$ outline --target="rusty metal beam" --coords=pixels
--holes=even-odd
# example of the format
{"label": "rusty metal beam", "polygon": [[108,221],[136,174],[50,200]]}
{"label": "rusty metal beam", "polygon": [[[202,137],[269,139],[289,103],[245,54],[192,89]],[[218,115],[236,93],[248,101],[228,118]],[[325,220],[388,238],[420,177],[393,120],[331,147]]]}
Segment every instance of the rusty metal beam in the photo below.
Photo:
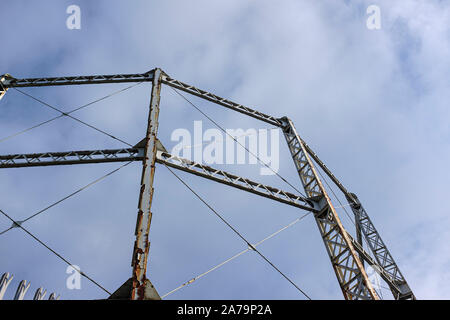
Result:
{"label": "rusty metal beam", "polygon": [[154,73],[154,78],[152,84],[152,88],[149,114],[147,131],[145,141],[144,155],[138,211],[135,233],[136,238],[134,246],[132,261],[133,272],[132,273],[132,285],[131,300],[161,299],[151,283],[146,277],[146,273],[149,249],[149,234],[152,217],[151,207],[154,190],[153,183],[154,178],[157,146],[157,135],[160,97],[161,83],[161,69],[156,69]]}

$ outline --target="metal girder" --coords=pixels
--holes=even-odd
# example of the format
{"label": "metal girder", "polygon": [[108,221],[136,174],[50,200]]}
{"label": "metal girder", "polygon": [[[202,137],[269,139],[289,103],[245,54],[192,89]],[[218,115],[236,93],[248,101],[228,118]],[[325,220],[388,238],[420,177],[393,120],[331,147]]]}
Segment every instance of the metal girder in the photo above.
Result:
{"label": "metal girder", "polygon": [[80,164],[97,163],[114,162],[137,161],[144,159],[144,148],[128,148],[126,149],[115,149],[101,150],[79,151],[55,152],[24,154],[0,155],[0,168],[12,168],[27,167],[44,166],[65,165]]}
{"label": "metal girder", "polygon": [[[362,233],[367,241],[369,248],[373,254],[377,262],[377,264],[381,269],[382,274],[388,275],[389,281],[385,279],[387,276],[382,277],[390,287],[395,299],[416,299],[407,282],[393,258],[388,249],[359,200],[354,193],[350,193],[321,160],[313,150],[303,141],[302,141],[308,153],[314,160],[324,171],[336,185],[344,194],[355,216],[355,220],[358,238],[360,238]],[[362,246],[362,239],[358,239],[359,244]]]}
{"label": "metal girder", "polygon": [[59,77],[33,78],[29,78],[17,79],[8,74],[6,74],[0,77],[0,82],[3,89],[18,87],[27,87],[50,86],[75,85],[111,83],[134,82],[149,82],[153,80],[155,69],[153,69],[145,73],[139,74],[125,74],[103,75],[81,76]]}
{"label": "metal girder", "polygon": [[369,247],[382,270],[389,275],[398,290],[390,286],[392,292],[395,298],[400,300],[411,299],[416,299],[406,280],[400,271],[400,270],[394,259],[387,248],[380,235],[374,226],[368,215],[359,201],[355,194],[351,194],[351,198],[347,196],[347,199],[350,204],[359,226],[367,241]]}
{"label": "metal girder", "polygon": [[368,252],[364,250],[363,246],[356,241],[350,234],[348,234],[356,250],[359,254],[360,258],[367,262],[380,276],[387,284],[394,295],[394,297],[399,297],[402,293],[401,288],[395,278],[379,265],[379,263],[372,258]]}
{"label": "metal girder", "polygon": [[315,219],[342,291],[346,299],[380,299],[369,280],[362,263],[349,235],[344,228],[335,210],[327,193],[320,180],[304,145],[291,120],[287,118],[282,118],[283,124],[283,131],[299,175],[307,196],[317,200],[322,208],[321,212],[315,214]]}
{"label": "metal girder", "polygon": [[[156,68],[145,73],[139,74],[124,74],[104,75],[82,76],[56,77],[30,78],[17,79],[8,74],[6,74],[0,77],[0,100],[8,88],[19,87],[57,86],[68,85],[96,84],[107,83],[136,82],[149,82],[154,80]],[[178,89],[241,113],[243,113],[259,120],[261,120],[276,126],[281,127],[281,122],[277,118],[247,107],[229,100],[174,79],[162,72],[162,83],[166,84],[174,88]]]}
{"label": "metal girder", "polygon": [[275,188],[241,177],[228,173],[227,172],[194,162],[190,160],[177,157],[161,151],[157,151],[157,162],[161,163],[174,168],[224,184],[258,195],[312,212],[317,212],[318,210],[314,208],[313,201],[304,198],[304,197],[297,195]]}
{"label": "metal girder", "polygon": [[146,273],[149,248],[149,234],[152,217],[151,207],[154,190],[153,185],[157,147],[157,137],[159,110],[161,83],[161,69],[155,69],[151,95],[148,123],[145,144],[140,194],[139,198],[138,213],[135,232],[136,238],[134,246],[132,261],[133,272],[132,273],[132,285],[131,300],[138,300],[157,299],[160,297],[151,283],[146,277]]}
{"label": "metal girder", "polygon": [[[314,207],[314,202],[301,196],[266,185],[208,166],[193,162],[193,161],[174,156],[165,152],[158,150],[157,155],[156,162],[202,177],[255,194],[302,209],[313,212],[319,211]],[[60,152],[54,152],[26,154],[0,155],[0,169],[5,168],[31,167],[98,163],[140,161],[144,160],[144,148],[135,147],[126,149],[92,150]]]}
{"label": "metal girder", "polygon": [[197,88],[193,86],[174,79],[170,77],[166,74],[163,74],[162,78],[162,82],[172,87],[212,102],[233,110],[247,115],[254,118],[268,123],[276,126],[281,127],[282,124],[280,120],[274,117],[252,109],[218,96],[212,93]]}

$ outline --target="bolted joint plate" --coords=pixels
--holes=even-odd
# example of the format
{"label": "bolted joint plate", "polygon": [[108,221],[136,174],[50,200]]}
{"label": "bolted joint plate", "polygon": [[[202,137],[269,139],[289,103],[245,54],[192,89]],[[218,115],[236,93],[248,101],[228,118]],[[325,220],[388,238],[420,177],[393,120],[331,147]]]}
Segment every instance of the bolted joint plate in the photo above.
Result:
{"label": "bolted joint plate", "polygon": [[148,279],[145,279],[143,289],[143,293],[142,300],[161,300],[161,298],[153,285]]}
{"label": "bolted joint plate", "polygon": [[[126,282],[113,293],[107,300],[131,300],[131,294],[133,287],[133,281],[130,277]],[[161,300],[161,298],[157,291],[149,279],[145,279],[142,287],[142,291],[143,295],[137,300]]]}
{"label": "bolted joint plate", "polygon": [[6,86],[7,82],[9,81],[8,78],[12,77],[8,74],[6,74],[1,76],[0,77],[0,100],[2,99],[8,89]]}

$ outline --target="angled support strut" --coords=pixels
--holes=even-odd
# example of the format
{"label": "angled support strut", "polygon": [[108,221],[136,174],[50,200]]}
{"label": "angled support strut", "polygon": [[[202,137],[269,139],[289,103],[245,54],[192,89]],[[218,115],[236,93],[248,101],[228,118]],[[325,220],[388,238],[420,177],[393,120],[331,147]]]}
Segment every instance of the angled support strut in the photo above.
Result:
{"label": "angled support strut", "polygon": [[164,73],[162,77],[162,82],[167,85],[180,90],[217,104],[230,109],[247,115],[254,118],[276,126],[281,127],[281,121],[274,117],[242,105],[231,101],[227,99],[218,96],[214,94],[177,80],[170,77]]}
{"label": "angled support strut", "polygon": [[[313,150],[302,140],[307,152],[335,184],[344,194],[355,216],[356,230],[359,238],[363,235],[368,245],[374,256],[380,270],[380,274],[389,286],[394,298],[400,300],[410,299],[415,300],[415,296],[401,272],[398,266],[367,213],[358,198],[354,193],[350,193],[321,160]],[[362,240],[358,239],[358,243],[362,246]],[[375,262],[371,262],[365,259],[374,266]]]}
{"label": "angled support strut", "polygon": [[349,235],[344,228],[335,210],[327,193],[320,180],[304,145],[291,120],[287,118],[281,118],[284,124],[283,131],[306,194],[320,203],[322,210],[314,216],[325,246],[345,299],[373,299],[378,300],[379,298],[368,278],[363,265]]}
{"label": "angled support strut", "polygon": [[174,156],[162,151],[158,151],[157,156],[157,162],[171,167],[180,170],[217,182],[224,184],[255,194],[311,212],[315,212],[319,211],[314,207],[314,202],[301,196],[297,195],[269,186],[217,169],[185,159]]}

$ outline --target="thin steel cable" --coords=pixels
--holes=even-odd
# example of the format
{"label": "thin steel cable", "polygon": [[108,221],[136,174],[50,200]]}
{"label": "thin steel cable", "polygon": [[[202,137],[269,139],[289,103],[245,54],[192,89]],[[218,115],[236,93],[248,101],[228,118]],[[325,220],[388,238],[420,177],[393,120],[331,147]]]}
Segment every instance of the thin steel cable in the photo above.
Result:
{"label": "thin steel cable", "polygon": [[243,148],[250,154],[256,158],[259,162],[265,166],[275,174],[283,181],[286,183],[302,196],[306,198],[306,196],[286,179],[279,174],[278,172],[274,171],[271,167],[261,160],[258,156],[254,154],[244,145],[239,142],[236,138],[231,135],[221,126],[204,112],[175,88],[171,87],[171,89],[184,99],[186,101],[210,121],[222,131],[231,138]]}
{"label": "thin steel cable", "polygon": [[52,118],[46,121],[40,123],[33,126],[17,132],[13,134],[0,139],[0,143],[5,141],[22,134],[32,130],[41,126],[45,124],[53,121],[62,117],[63,117],[63,115],[59,115],[59,116]]}
{"label": "thin steel cable", "polygon": [[[26,233],[43,246],[63,261],[70,266],[74,265],[72,264],[65,258],[60,254],[51,248],[30,232],[19,224],[18,225],[19,229],[20,228]],[[83,276],[93,283],[101,289],[110,295],[111,295],[111,293],[97,282],[94,280],[89,276],[80,270],[77,269],[77,268],[73,268],[82,276]],[[13,224],[17,224],[18,223],[2,210],[0,208],[0,213],[10,220]]]}
{"label": "thin steel cable", "polygon": [[73,116],[68,113],[64,112],[57,108],[33,96],[19,89],[13,87],[13,89],[30,98],[62,114],[60,115],[62,116],[66,116],[76,121],[97,131],[113,139],[123,143],[131,147],[133,147],[133,145],[102,130],[79,119]]}
{"label": "thin steel cable", "polygon": [[308,299],[311,300],[311,298],[299,287],[288,277],[280,270],[267,258],[248,241],[232,226],[213,208],[199,195],[181,178],[172,170],[165,164],[164,164],[167,169],[184,185],[202,202],[225,224],[237,235],[253,250],[259,255],[273,268],[289,282],[300,292]]}
{"label": "thin steel cable", "polygon": [[[221,263],[215,266],[207,271],[200,274],[186,282],[182,284],[176,288],[161,296],[162,299],[174,293],[184,287],[190,284],[208,274],[213,271],[230,262],[235,259],[251,250],[253,250],[249,248],[244,250],[227,259]],[[275,232],[253,245],[254,247],[258,246],[277,235],[283,231],[294,225],[300,221],[312,212],[308,212],[301,217],[297,219]]]}
{"label": "thin steel cable", "polygon": [[82,187],[70,194],[39,211],[30,216],[24,220],[20,221],[18,221],[10,227],[0,232],[0,235],[2,235],[14,228],[18,227],[17,223],[18,224],[22,224],[27,221],[39,215],[62,202],[81,192],[82,191],[99,182],[118,171],[124,167],[130,164],[132,161],[130,161],[111,171],[97,179],[86,185]]}
{"label": "thin steel cable", "polygon": [[[113,92],[105,96],[88,103],[83,105],[68,112],[66,114],[70,114],[77,111],[87,107],[98,102],[125,91],[138,85],[143,83],[144,82],[140,82],[124,88]],[[54,117],[50,119],[37,124],[8,136],[1,139],[0,138],[0,143],[4,141],[8,140],[19,135],[27,132],[58,119],[64,116],[62,113],[61,115]]]}
{"label": "thin steel cable", "polygon": [[[224,142],[224,140],[216,140],[212,141],[209,141],[198,144],[193,145],[183,146],[182,148],[186,149],[190,148],[192,149],[198,147],[203,146],[207,144],[215,143],[220,142]],[[239,138],[246,136],[253,136],[257,134],[255,131],[254,133],[240,135],[236,137]],[[277,130],[280,128],[276,127],[272,127],[267,130]]]}

